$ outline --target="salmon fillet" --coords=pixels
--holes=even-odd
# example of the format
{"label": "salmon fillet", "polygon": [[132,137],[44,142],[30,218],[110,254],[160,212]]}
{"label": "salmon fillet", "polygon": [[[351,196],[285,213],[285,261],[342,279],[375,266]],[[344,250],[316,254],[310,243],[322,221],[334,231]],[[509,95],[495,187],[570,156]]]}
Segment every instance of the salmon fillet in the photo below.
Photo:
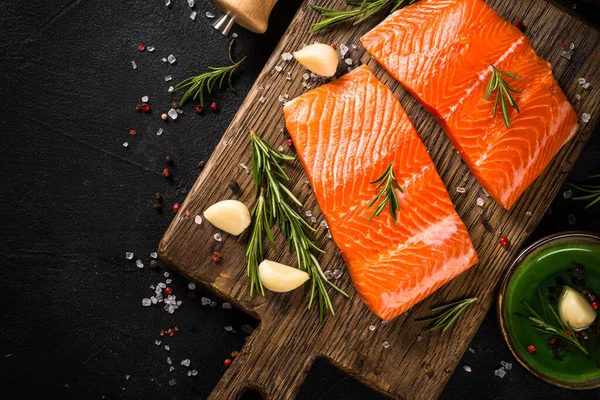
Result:
{"label": "salmon fillet", "polygon": [[[422,0],[396,12],[360,39],[367,51],[438,119],[451,141],[482,186],[503,207],[510,209],[524,191],[541,173],[564,144],[577,132],[577,115],[552,75],[551,64],[537,56],[532,45],[519,29],[502,18],[482,0]],[[493,117],[495,93],[486,101],[485,94],[492,71],[491,64],[500,70],[517,75],[520,79],[505,78],[508,84],[521,92],[512,94],[521,112],[508,106],[510,128],[506,127],[499,108],[497,117]]]}
{"label": "salmon fillet", "polygon": [[[392,92],[376,78],[365,65],[332,82],[315,89],[287,103],[284,108],[286,124],[317,200],[329,226],[330,232],[346,263],[357,291],[365,303],[376,315],[385,320],[392,319],[477,262],[477,256],[466,228],[456,212],[442,181],[415,129]],[[400,205],[395,226],[388,207],[380,215],[368,221],[373,211],[368,205],[378,192],[370,182],[379,177],[392,161],[397,180],[404,192],[396,191]]]}

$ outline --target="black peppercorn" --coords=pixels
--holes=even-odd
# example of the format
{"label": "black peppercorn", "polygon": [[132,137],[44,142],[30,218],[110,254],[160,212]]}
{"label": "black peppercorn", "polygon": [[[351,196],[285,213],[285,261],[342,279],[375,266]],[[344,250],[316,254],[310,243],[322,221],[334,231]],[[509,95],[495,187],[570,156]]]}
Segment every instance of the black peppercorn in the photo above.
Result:
{"label": "black peppercorn", "polygon": [[179,104],[177,100],[173,100],[171,103],[171,108],[176,109],[180,108],[179,107]]}
{"label": "black peppercorn", "polygon": [[169,164],[173,164],[173,160],[171,156],[167,155],[165,158],[166,162]]}
{"label": "black peppercorn", "polygon": [[235,195],[238,192],[240,188],[239,184],[235,181],[231,181],[228,186],[232,191]]}
{"label": "black peppercorn", "polygon": [[160,193],[158,192],[157,191],[154,195],[155,199],[159,202],[162,203],[163,199]]}
{"label": "black peppercorn", "polygon": [[162,213],[162,205],[159,203],[155,203],[154,202],[153,207],[156,211],[160,213],[161,211]]}
{"label": "black peppercorn", "polygon": [[201,169],[205,167],[206,163],[204,160],[201,160],[198,165]]}
{"label": "black peppercorn", "polygon": [[151,260],[150,265],[151,267],[155,269],[158,268],[158,262],[155,260]]}
{"label": "black peppercorn", "polygon": [[142,104],[138,103],[139,104],[136,104],[135,109],[138,113],[139,112],[142,110]]}

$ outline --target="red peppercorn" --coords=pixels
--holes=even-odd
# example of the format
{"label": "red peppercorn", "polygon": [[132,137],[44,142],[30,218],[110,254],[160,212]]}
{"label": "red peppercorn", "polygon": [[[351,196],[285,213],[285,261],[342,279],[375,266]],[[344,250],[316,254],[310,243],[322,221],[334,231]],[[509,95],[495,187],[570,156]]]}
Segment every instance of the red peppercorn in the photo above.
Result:
{"label": "red peppercorn", "polygon": [[184,218],[189,218],[190,214],[190,211],[188,210],[187,209],[184,213]]}
{"label": "red peppercorn", "polygon": [[171,295],[172,293],[172,289],[171,287],[167,287],[165,288],[165,292],[167,295]]}
{"label": "red peppercorn", "polygon": [[217,111],[217,104],[214,102],[213,102],[210,107],[212,111]]}
{"label": "red peppercorn", "polygon": [[508,237],[504,236],[499,239],[500,246],[501,245],[503,247],[507,247],[509,243]]}
{"label": "red peppercorn", "polygon": [[212,260],[213,262],[218,263],[221,259],[221,254],[217,251],[215,251],[212,255]]}
{"label": "red peppercorn", "polygon": [[173,330],[174,328],[174,331],[178,331],[179,330],[178,326],[174,326]]}
{"label": "red peppercorn", "polygon": [[231,354],[231,358],[234,359],[239,355],[239,352],[237,351],[233,351]]}
{"label": "red peppercorn", "polygon": [[333,42],[330,46],[334,49],[336,49],[336,44],[334,43]]}
{"label": "red peppercorn", "polygon": [[165,332],[163,329],[161,329],[159,334],[161,337],[164,336]]}
{"label": "red peppercorn", "polygon": [[138,46],[138,50],[141,52],[143,52],[146,48],[146,46],[144,42],[143,42]]}
{"label": "red peppercorn", "polygon": [[129,132],[130,135],[134,135],[138,132],[134,129],[130,129]]}
{"label": "red peppercorn", "polygon": [[565,332],[567,335],[571,335],[571,331],[567,329]]}
{"label": "red peppercorn", "polygon": [[586,289],[585,288],[582,292],[583,295],[588,295],[589,293],[590,292]]}
{"label": "red peppercorn", "polygon": [[164,168],[163,171],[163,175],[168,178],[169,176],[170,178],[171,173],[169,168]]}
{"label": "red peppercorn", "polygon": [[293,145],[293,143],[292,139],[288,139],[287,138],[286,143],[288,147],[292,147]]}
{"label": "red peppercorn", "polygon": [[563,48],[566,47],[566,43],[562,43],[562,45],[561,45]]}
{"label": "red peppercorn", "polygon": [[145,112],[149,112],[151,108],[149,104],[147,103],[142,103],[141,108],[142,111]]}
{"label": "red peppercorn", "polygon": [[203,107],[199,104],[198,104],[194,106],[194,110],[197,114],[201,114],[203,111]]}
{"label": "red peppercorn", "polygon": [[530,353],[532,353],[536,351],[536,349],[534,345],[533,344],[529,344],[527,348]]}
{"label": "red peppercorn", "polygon": [[591,303],[591,305],[594,309],[598,309],[599,305],[600,304],[596,301],[595,301]]}
{"label": "red peppercorn", "polygon": [[178,212],[180,208],[180,204],[178,203],[174,203],[176,204],[173,204],[172,208],[173,212],[177,213]]}
{"label": "red peppercorn", "polygon": [[228,367],[231,365],[232,361],[232,360],[228,358],[224,360],[224,364],[227,368]]}
{"label": "red peppercorn", "polygon": [[170,336],[173,336],[174,334],[174,333],[173,329],[168,329],[166,333]]}

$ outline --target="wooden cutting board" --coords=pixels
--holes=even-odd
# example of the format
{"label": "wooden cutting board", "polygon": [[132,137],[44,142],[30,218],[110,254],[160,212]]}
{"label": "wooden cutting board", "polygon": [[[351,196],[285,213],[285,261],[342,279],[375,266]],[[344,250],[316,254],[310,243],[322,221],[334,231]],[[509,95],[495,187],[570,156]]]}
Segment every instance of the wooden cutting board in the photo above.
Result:
{"label": "wooden cutting board", "polygon": [[[489,4],[510,22],[523,21],[529,37],[541,56],[552,63],[555,75],[580,116],[585,112],[593,115],[589,123],[583,123],[576,137],[566,145],[546,170],[525,193],[509,213],[487,197],[449,142],[438,123],[363,50],[358,39],[384,17],[374,18],[358,26],[342,25],[335,29],[315,34],[310,33],[310,25],[319,18],[304,2],[266,65],[163,238],[159,250],[160,258],[178,272],[208,288],[260,320],[259,326],[211,394],[214,399],[237,398],[245,389],[257,390],[270,399],[293,399],[316,357],[322,357],[364,383],[393,398],[433,398],[439,395],[495,298],[495,289],[509,263],[516,255],[523,242],[541,219],[598,121],[600,98],[600,34],[564,10],[544,0],[488,0]],[[252,180],[239,163],[250,166],[249,128],[256,130],[277,147],[282,145],[287,153],[294,153],[285,144],[282,100],[291,99],[307,91],[302,76],[305,70],[294,61],[283,62],[280,54],[293,51],[315,41],[348,45],[350,50],[346,57],[368,64],[380,79],[393,90],[421,135],[460,214],[469,230],[480,258],[479,264],[446,285],[394,321],[383,324],[364,306],[353,287],[342,260],[324,228],[319,227],[318,239],[327,252],[320,260],[324,270],[340,269],[345,274],[335,282],[351,296],[347,299],[335,294],[332,299],[337,313],[320,324],[317,310],[306,310],[307,297],[301,289],[290,293],[250,297],[245,267],[244,245],[225,233],[220,243],[212,237],[217,231],[207,221],[197,226],[193,218],[215,202],[232,197],[226,183],[236,179],[242,188],[237,198],[250,206],[255,201]],[[446,333],[423,333],[425,323],[414,321],[429,315],[430,307],[466,297],[479,297],[479,301]],[[323,219],[299,163],[293,161],[288,168],[294,180],[293,191],[317,219],[315,226]],[[269,253],[267,257],[295,266],[295,256],[286,252],[279,234],[276,246],[284,251],[278,256]],[[560,55],[572,42],[576,45],[570,61]],[[319,5],[344,7],[343,0],[320,1]],[[500,247],[497,239],[506,234],[511,244],[507,249]],[[224,256],[220,264],[212,263],[211,255],[217,249]],[[583,90],[577,80],[584,76],[592,86]],[[478,196],[485,200],[484,208],[476,205]],[[457,193],[456,187],[466,187],[466,194]],[[481,219],[490,221],[487,230]],[[275,66],[282,66],[284,71],[276,72]],[[192,217],[183,218],[187,209]]]}

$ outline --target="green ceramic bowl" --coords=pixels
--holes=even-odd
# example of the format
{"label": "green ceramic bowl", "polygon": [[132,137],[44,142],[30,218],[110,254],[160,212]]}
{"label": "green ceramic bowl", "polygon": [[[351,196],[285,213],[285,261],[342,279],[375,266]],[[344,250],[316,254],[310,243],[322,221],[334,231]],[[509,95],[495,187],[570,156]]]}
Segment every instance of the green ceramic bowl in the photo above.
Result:
{"label": "green ceramic bowl", "polygon": [[[539,304],[537,288],[541,288],[543,293],[548,293],[547,288],[556,284],[555,279],[561,276],[567,284],[579,290],[583,288],[572,283],[573,278],[585,280],[586,288],[600,294],[600,235],[586,232],[566,232],[544,238],[524,249],[511,266],[503,280],[498,299],[498,317],[502,334],[512,354],[523,367],[539,378],[556,386],[572,389],[590,389],[600,387],[600,369],[596,366],[600,361],[600,335],[591,334],[589,339],[584,342],[589,352],[588,357],[576,349],[571,349],[567,352],[561,351],[558,357],[554,357],[550,351],[548,341],[549,337],[533,330],[528,320],[522,316],[528,314],[521,301],[525,300],[537,310],[541,310]],[[573,263],[585,266],[585,272],[582,276],[576,273],[572,276],[566,273]],[[527,348],[531,343],[538,349],[532,354]]]}

